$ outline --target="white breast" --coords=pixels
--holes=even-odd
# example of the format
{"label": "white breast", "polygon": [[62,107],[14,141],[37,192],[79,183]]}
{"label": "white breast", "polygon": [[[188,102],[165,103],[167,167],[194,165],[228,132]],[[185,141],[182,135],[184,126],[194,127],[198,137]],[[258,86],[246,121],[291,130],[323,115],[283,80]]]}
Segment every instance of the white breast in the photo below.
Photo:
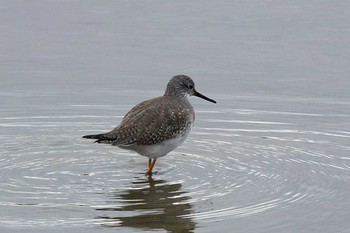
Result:
{"label": "white breast", "polygon": [[188,135],[192,127],[192,124],[189,124],[187,128],[187,129],[182,132],[175,138],[168,140],[162,142],[157,144],[151,145],[133,145],[129,147],[122,147],[123,149],[127,149],[132,150],[136,152],[141,155],[146,156],[149,158],[153,159],[164,156],[176,148],[184,142]]}

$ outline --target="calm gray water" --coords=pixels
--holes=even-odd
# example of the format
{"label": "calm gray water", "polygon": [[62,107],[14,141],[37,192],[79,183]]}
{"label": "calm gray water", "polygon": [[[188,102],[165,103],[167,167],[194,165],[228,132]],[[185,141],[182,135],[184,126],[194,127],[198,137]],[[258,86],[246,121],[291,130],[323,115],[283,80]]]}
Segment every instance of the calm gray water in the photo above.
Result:
{"label": "calm gray water", "polygon": [[[306,232],[331,233],[350,232],[350,91],[349,2],[343,1],[152,1],[0,1],[0,232],[142,232]],[[142,100],[162,95],[167,82],[174,74],[189,74],[196,83],[198,91],[218,101],[216,105],[194,97],[191,100],[197,112],[195,127],[183,145],[158,161],[155,168],[158,173],[151,179],[143,176],[148,164],[147,158],[107,145],[99,145],[80,138],[83,134],[105,132],[116,126],[127,111]]]}

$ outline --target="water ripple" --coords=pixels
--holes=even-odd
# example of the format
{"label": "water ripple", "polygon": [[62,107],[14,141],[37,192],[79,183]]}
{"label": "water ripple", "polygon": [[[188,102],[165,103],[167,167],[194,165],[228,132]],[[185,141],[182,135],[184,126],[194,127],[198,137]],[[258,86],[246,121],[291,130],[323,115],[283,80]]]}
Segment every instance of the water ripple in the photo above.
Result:
{"label": "water ripple", "polygon": [[[265,214],[279,215],[298,208],[302,205],[323,205],[334,201],[347,202],[350,179],[349,132],[329,122],[329,115],[315,113],[264,111],[249,109],[225,109],[221,111],[202,111],[194,129],[186,142],[179,148],[165,157],[158,160],[156,167],[157,174],[151,179],[145,178],[144,173],[147,166],[147,159],[106,145],[97,145],[81,139],[80,136],[87,132],[109,129],[114,124],[108,114],[93,115],[89,113],[95,106],[73,106],[87,112],[80,115],[54,115],[0,116],[0,126],[4,133],[0,137],[2,142],[0,154],[0,206],[8,214],[0,217],[0,223],[5,226],[14,228],[100,225],[107,227],[131,227],[139,229],[178,231],[191,232],[199,224],[258,216]],[[345,125],[350,123],[342,115],[333,120]],[[336,212],[340,207],[336,207],[331,211]]]}

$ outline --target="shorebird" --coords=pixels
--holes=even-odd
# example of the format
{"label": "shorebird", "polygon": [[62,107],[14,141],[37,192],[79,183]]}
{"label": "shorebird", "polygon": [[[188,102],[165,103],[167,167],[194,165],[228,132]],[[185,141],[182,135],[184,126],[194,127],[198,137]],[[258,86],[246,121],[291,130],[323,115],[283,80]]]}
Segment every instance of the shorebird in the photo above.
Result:
{"label": "shorebird", "polygon": [[168,83],[164,95],[159,97],[144,101],[132,108],[124,117],[120,124],[115,128],[109,132],[100,134],[83,136],[83,138],[92,139],[96,139],[96,143],[106,143],[124,149],[134,151],[141,155],[148,157],[149,161],[148,168],[146,175],[151,176],[153,168],[158,158],[164,156],[184,142],[190,131],[194,123],[195,117],[194,109],[188,99],[189,96],[196,96],[211,102],[216,103],[216,101],[205,96],[196,91],[194,82],[191,78],[185,75],[175,75]]}

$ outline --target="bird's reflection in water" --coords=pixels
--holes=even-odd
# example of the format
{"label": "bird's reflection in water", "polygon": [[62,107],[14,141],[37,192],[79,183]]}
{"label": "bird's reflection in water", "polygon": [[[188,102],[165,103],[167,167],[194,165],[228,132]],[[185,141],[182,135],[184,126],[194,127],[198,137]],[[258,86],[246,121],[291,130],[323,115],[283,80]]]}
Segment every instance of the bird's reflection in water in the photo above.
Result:
{"label": "bird's reflection in water", "polygon": [[164,229],[168,232],[193,232],[195,228],[195,224],[189,216],[192,207],[189,203],[190,197],[183,191],[181,191],[181,183],[168,183],[163,180],[154,180],[151,178],[146,179],[141,179],[133,182],[130,189],[120,192],[116,191],[108,203],[109,204],[107,208],[98,208],[97,211],[102,211],[98,218],[103,221],[102,225],[112,227],[131,227],[146,230],[160,230]]}

